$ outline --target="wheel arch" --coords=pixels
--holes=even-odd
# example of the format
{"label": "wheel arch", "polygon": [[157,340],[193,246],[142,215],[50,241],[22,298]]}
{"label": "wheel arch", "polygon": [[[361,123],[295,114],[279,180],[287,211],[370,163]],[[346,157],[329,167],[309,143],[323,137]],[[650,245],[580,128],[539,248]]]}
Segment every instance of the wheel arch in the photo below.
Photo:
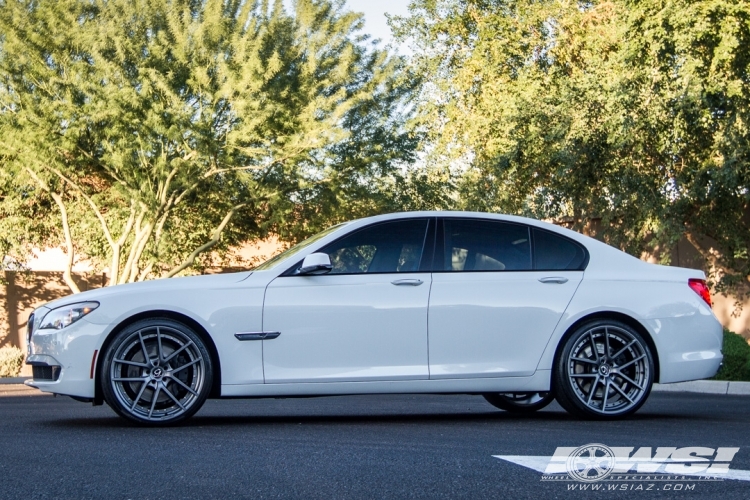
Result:
{"label": "wheel arch", "polygon": [[220,397],[221,391],[221,366],[217,348],[212,338],[203,326],[196,320],[182,313],[168,310],[149,310],[132,315],[118,323],[107,336],[102,345],[97,356],[94,378],[95,384],[95,390],[94,405],[101,405],[104,401],[101,383],[101,376],[102,364],[100,360],[117,334],[135,322],[146,319],[157,318],[165,318],[180,322],[191,328],[204,341],[209,352],[214,370],[211,391],[208,398]]}
{"label": "wheel arch", "polygon": [[659,354],[652,336],[648,329],[641,323],[633,317],[623,313],[614,311],[598,311],[582,317],[569,326],[558,342],[554,353],[552,374],[556,373],[556,369],[560,354],[568,338],[582,325],[588,322],[601,319],[612,319],[622,322],[636,330],[645,340],[654,357],[654,367],[655,371],[654,378],[654,382],[659,382],[660,378],[660,365]]}

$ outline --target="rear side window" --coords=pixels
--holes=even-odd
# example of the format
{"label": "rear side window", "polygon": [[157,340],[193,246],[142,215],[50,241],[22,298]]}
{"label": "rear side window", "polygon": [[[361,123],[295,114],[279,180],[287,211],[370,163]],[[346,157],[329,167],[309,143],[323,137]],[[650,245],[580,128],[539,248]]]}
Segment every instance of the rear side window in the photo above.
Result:
{"label": "rear side window", "polygon": [[533,229],[534,239],[534,250],[535,270],[584,270],[587,259],[587,255],[582,246],[566,238],[550,232],[535,228]]}
{"label": "rear side window", "polygon": [[477,271],[514,271],[531,270],[531,249],[529,228],[523,225],[493,221],[444,218],[445,248],[441,270],[458,272]]}

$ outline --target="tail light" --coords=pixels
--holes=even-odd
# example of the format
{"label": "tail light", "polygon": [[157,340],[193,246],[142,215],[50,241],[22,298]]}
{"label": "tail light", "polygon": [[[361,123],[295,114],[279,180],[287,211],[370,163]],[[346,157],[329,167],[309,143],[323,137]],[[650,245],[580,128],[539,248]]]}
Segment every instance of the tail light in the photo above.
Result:
{"label": "tail light", "polygon": [[711,307],[712,303],[709,289],[707,285],[705,280],[701,279],[689,279],[688,282],[689,287],[694,291]]}

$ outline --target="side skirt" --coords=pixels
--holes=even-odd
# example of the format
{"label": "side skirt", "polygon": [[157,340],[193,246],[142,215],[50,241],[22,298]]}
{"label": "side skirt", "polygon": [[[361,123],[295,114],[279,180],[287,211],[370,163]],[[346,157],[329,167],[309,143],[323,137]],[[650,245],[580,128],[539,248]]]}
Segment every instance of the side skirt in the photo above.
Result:
{"label": "side skirt", "polygon": [[284,384],[259,384],[221,385],[221,397],[283,397],[339,395],[445,393],[481,393],[504,392],[541,392],[550,390],[551,370],[537,370],[534,375],[527,377],[483,378],[396,381],[356,382],[319,382]]}

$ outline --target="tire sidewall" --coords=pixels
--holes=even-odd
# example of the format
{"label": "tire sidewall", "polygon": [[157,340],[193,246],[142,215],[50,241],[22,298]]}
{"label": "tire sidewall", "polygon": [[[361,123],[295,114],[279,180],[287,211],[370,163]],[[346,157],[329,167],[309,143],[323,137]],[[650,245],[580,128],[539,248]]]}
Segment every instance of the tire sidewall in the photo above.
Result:
{"label": "tire sidewall", "polygon": [[[115,335],[111,343],[107,346],[101,369],[99,373],[101,387],[105,402],[119,415],[131,421],[142,425],[157,426],[173,425],[189,418],[201,408],[211,391],[213,380],[213,367],[209,353],[202,338],[192,329],[183,323],[167,318],[150,318],[148,319],[140,320],[124,328]],[[120,404],[109,376],[115,353],[131,334],[139,330],[156,327],[154,326],[163,326],[178,330],[190,338],[199,351],[204,361],[205,372],[204,377],[204,383],[198,396],[186,411],[172,418],[161,420],[146,420],[134,415]]]}

